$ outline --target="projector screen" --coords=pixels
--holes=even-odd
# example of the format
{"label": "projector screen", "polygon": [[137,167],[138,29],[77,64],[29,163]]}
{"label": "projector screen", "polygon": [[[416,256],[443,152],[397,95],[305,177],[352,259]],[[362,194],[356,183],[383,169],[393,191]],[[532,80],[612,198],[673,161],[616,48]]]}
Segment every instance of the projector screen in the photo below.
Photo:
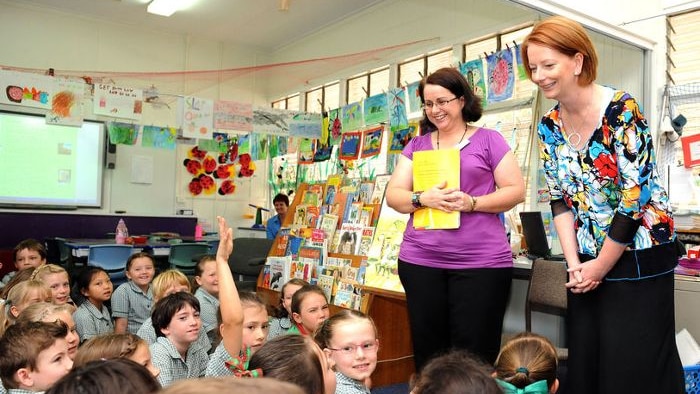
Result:
{"label": "projector screen", "polygon": [[81,127],[74,127],[46,124],[44,116],[4,112],[0,112],[0,206],[8,207],[69,209],[83,207],[101,207],[102,199],[102,182],[105,139],[104,123],[85,121]]}

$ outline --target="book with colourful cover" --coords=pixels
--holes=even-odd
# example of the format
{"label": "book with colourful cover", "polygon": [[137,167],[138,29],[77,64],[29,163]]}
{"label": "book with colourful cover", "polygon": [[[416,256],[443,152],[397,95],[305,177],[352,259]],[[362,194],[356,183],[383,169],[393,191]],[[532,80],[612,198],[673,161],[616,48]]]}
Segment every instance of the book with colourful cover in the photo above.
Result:
{"label": "book with colourful cover", "polygon": [[367,266],[365,270],[365,286],[386,290],[394,291],[403,293],[404,291],[398,276],[398,255],[409,215],[400,213],[387,205],[386,200],[384,200],[375,229],[375,234],[367,255]]}
{"label": "book with colourful cover", "polygon": [[360,213],[360,218],[358,223],[364,226],[373,226],[374,209],[374,205],[364,205]]}
{"label": "book with colourful cover", "polygon": [[[346,192],[346,198],[345,207],[343,212],[343,216],[338,215],[340,216],[338,217],[342,218],[342,223],[350,223],[349,217],[350,217],[353,208],[353,204],[356,203],[355,198],[359,195],[355,192]],[[359,216],[359,211],[356,211],[358,214]]]}
{"label": "book with colourful cover", "polygon": [[359,310],[361,306],[361,287],[351,280],[340,279],[337,284],[337,289],[333,300],[333,304],[345,308]]}
{"label": "book with colourful cover", "polygon": [[338,217],[338,228],[343,221],[346,207],[348,199],[348,195],[346,193],[338,192],[335,197],[334,202],[331,206],[329,213]]}
{"label": "book with colourful cover", "polygon": [[363,256],[367,256],[374,236],[375,231],[375,227],[369,227],[365,226],[362,231],[362,235],[360,241],[360,246],[358,250],[358,254]]}
{"label": "book with colourful cover", "polygon": [[391,176],[390,174],[385,174],[381,175],[377,175],[375,179],[374,187],[370,199],[370,204],[382,204],[386,188]]}
{"label": "book with colourful cover", "polygon": [[282,256],[286,254],[287,249],[289,240],[290,232],[290,228],[282,228],[278,231],[277,238],[276,251],[275,255]]}
{"label": "book with colourful cover", "polygon": [[269,273],[270,277],[269,282],[269,289],[280,291],[282,286],[290,279],[291,262],[292,262],[291,256],[269,256],[267,259],[266,264],[269,268]]}
{"label": "book with colourful cover", "polygon": [[339,229],[340,236],[335,253],[346,254],[357,254],[359,249],[363,226],[352,223],[342,223],[340,231]]}
{"label": "book with colourful cover", "polygon": [[288,237],[287,248],[285,252],[285,256],[294,256],[298,255],[298,253],[299,249],[304,242],[304,238],[297,236],[291,235]]}
{"label": "book with colourful cover", "polygon": [[[309,281],[311,277],[315,277],[315,268],[324,264],[324,252],[322,247],[306,245],[300,247],[298,255],[298,259],[297,273],[294,277],[297,277]],[[301,274],[297,274],[300,272],[301,270]]]}
{"label": "book with colourful cover", "polygon": [[294,214],[292,224],[292,229],[297,230],[304,227],[307,227],[306,222],[306,218],[308,205],[304,204],[299,204],[295,207]]}
{"label": "book with colourful cover", "polygon": [[330,242],[333,238],[337,228],[338,224],[338,216],[330,213],[326,213],[321,217],[318,228],[323,231],[326,236],[325,238]]}
{"label": "book with colourful cover", "polygon": [[320,206],[315,206],[309,205],[306,209],[306,217],[305,222],[307,227],[312,229],[317,227],[320,215]]}
{"label": "book with colourful cover", "polygon": [[350,205],[350,209],[347,215],[347,220],[346,218],[345,222],[358,224],[360,223],[361,215],[363,204],[362,202],[352,202]]}
{"label": "book with colourful cover", "polygon": [[365,204],[370,204],[374,188],[374,181],[365,181],[360,184],[359,201]]}
{"label": "book with colourful cover", "polygon": [[[413,185],[414,191],[424,191],[446,182],[446,188],[460,188],[460,149],[455,149],[417,151],[413,153]],[[413,212],[413,228],[425,230],[436,229],[457,229],[460,224],[461,212],[457,211],[447,212],[438,209],[423,207]]]}
{"label": "book with colourful cover", "polygon": [[318,278],[317,283],[319,287],[323,290],[326,295],[327,301],[331,302],[334,296],[336,289],[336,284],[339,276],[338,271],[336,267],[318,267]]}

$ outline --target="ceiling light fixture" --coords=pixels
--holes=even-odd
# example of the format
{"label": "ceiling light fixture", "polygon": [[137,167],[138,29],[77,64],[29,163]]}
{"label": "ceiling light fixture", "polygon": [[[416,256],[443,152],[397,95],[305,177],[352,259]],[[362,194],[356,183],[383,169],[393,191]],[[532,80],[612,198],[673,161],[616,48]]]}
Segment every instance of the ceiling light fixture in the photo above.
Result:
{"label": "ceiling light fixture", "polygon": [[182,8],[187,5],[191,1],[185,0],[153,0],[147,7],[147,12],[159,15],[168,17]]}

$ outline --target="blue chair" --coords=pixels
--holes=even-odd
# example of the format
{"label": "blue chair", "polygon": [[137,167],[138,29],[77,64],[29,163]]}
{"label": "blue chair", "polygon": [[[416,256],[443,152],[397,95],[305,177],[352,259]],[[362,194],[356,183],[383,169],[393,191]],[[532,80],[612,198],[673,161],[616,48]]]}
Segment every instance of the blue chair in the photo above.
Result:
{"label": "blue chair", "polygon": [[171,246],[168,260],[171,268],[180,270],[183,274],[191,276],[195,274],[195,268],[198,261],[193,257],[208,254],[210,249],[210,245],[206,243],[181,243],[172,245]]}
{"label": "blue chair", "polygon": [[220,241],[219,239],[215,239],[217,240],[213,240],[207,241],[207,242],[210,247],[208,253],[211,254],[215,255],[217,252]]}
{"label": "blue chair", "polygon": [[104,269],[108,274],[115,288],[119,285],[127,281],[125,270],[126,268],[126,262],[133,253],[133,247],[130,245],[111,244],[107,245],[93,245],[89,247],[88,261],[87,262],[88,266],[95,266]]}

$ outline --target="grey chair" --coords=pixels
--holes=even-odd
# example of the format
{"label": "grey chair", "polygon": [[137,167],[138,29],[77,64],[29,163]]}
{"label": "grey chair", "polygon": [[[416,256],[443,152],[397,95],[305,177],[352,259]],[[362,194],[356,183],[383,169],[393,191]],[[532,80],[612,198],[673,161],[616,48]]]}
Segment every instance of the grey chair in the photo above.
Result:
{"label": "grey chair", "polygon": [[195,268],[198,262],[195,256],[201,256],[208,253],[210,245],[206,243],[181,243],[179,244],[171,245],[168,260],[171,268],[180,270],[184,275],[193,276],[195,273]]}
{"label": "grey chair", "polygon": [[233,242],[233,252],[229,258],[229,265],[235,280],[237,288],[241,290],[255,291],[258,276],[265,262],[274,241],[273,240],[258,238],[236,238]]}
{"label": "grey chair", "polygon": [[[565,318],[567,311],[567,291],[565,284],[568,278],[567,270],[565,262],[561,261],[554,261],[542,259],[537,259],[532,263],[531,276],[527,293],[527,299],[525,307],[526,331],[531,332],[532,326],[532,312],[538,312],[556,315]],[[565,362],[568,358],[568,349],[557,347],[557,354],[560,362]]]}

